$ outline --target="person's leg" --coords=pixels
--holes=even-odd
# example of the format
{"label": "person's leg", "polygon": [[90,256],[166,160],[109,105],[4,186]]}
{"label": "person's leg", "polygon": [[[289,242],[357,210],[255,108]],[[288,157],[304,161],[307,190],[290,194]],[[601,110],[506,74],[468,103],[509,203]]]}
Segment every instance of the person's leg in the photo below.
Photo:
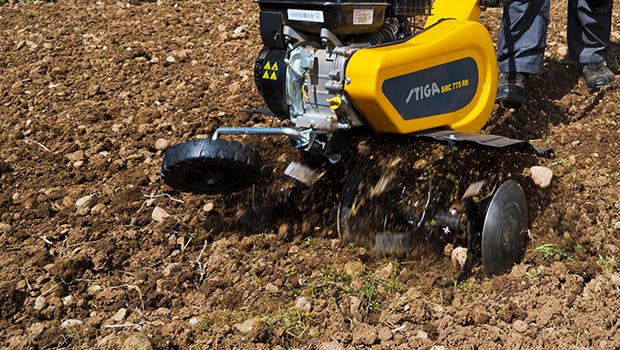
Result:
{"label": "person's leg", "polygon": [[612,71],[607,67],[605,62],[611,29],[612,5],[612,0],[569,0],[568,5],[567,38],[570,59],[574,60],[582,65],[582,71],[587,84],[590,89],[594,89],[607,84],[611,83],[616,79]]}
{"label": "person's leg", "polygon": [[528,91],[527,82],[529,75],[539,73],[543,64],[550,7],[549,0],[511,0],[505,2],[503,14],[498,37],[498,66],[500,73],[500,79],[496,98],[499,101],[519,104],[524,102]]}

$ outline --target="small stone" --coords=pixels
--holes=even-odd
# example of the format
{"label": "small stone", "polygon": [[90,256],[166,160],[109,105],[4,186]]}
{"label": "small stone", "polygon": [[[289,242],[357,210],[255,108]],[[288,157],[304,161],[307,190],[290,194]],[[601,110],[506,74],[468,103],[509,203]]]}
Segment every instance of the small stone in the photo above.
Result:
{"label": "small stone", "polygon": [[92,195],[88,195],[80,198],[75,202],[76,211],[78,215],[84,215],[89,213],[90,209],[96,205],[98,201],[98,199],[97,195],[93,194]]}
{"label": "small stone", "polygon": [[214,210],[214,206],[213,202],[207,202],[203,207],[203,211],[207,213],[208,213]]}
{"label": "small stone", "polygon": [[65,155],[66,158],[72,163],[74,163],[78,161],[83,161],[85,157],[84,155],[84,151],[83,150],[79,150]]}
{"label": "small stone", "polygon": [[546,188],[550,185],[553,175],[553,171],[546,167],[538,166],[534,166],[530,168],[531,176],[535,184],[542,188]]}
{"label": "small stone", "polygon": [[105,204],[101,203],[98,203],[90,209],[90,214],[93,215],[98,215],[104,212],[105,212],[106,207]]}
{"label": "small stone", "polygon": [[171,63],[175,63],[176,61],[176,59],[172,56],[167,56],[166,58],[166,62]]}
{"label": "small stone", "polygon": [[103,290],[103,287],[100,285],[92,285],[87,288],[87,290],[88,294],[93,295],[97,294],[98,293]]}
{"label": "small stone", "polygon": [[356,261],[351,261],[346,263],[344,266],[344,270],[349,276],[354,277],[360,276],[365,267],[363,263],[359,260],[354,260]]}
{"label": "small stone", "polygon": [[455,269],[460,270],[465,264],[467,257],[467,248],[461,247],[457,247],[452,250],[451,254],[451,258],[452,264]]}
{"label": "small stone", "polygon": [[258,319],[254,318],[246,320],[242,323],[238,323],[234,325],[234,328],[238,331],[243,334],[247,334],[253,330],[257,324],[258,323]]}
{"label": "small stone", "polygon": [[34,308],[35,310],[40,311],[44,309],[48,306],[48,304],[44,296],[39,296],[35,299]]}
{"label": "small stone", "polygon": [[267,292],[271,293],[275,293],[279,292],[279,288],[273,284],[271,283],[269,283],[264,287]]}
{"label": "small stone", "polygon": [[63,328],[71,328],[81,326],[83,323],[84,322],[78,319],[69,319],[62,322],[60,327]]}
{"label": "small stone", "polygon": [[75,302],[74,297],[72,295],[68,295],[63,298],[62,299],[63,305],[67,307],[73,305]]}
{"label": "small stone", "polygon": [[428,333],[424,331],[420,330],[419,329],[416,335],[416,338],[419,339],[428,339]]}
{"label": "small stone", "polygon": [[521,320],[516,320],[513,324],[513,328],[518,332],[520,333],[524,333],[528,328],[528,324],[525,322]]}
{"label": "small stone", "polygon": [[311,311],[312,305],[311,303],[306,297],[302,296],[296,300],[295,305],[296,308],[302,311],[308,312]]}
{"label": "small stone", "polygon": [[165,150],[169,147],[170,143],[167,139],[161,138],[160,138],[156,140],[155,145],[155,149],[158,150]]}
{"label": "small stone", "polygon": [[380,278],[384,280],[385,280],[391,277],[394,271],[394,266],[392,262],[388,262],[388,263],[381,267],[380,269],[376,270],[375,274]]}
{"label": "small stone", "polygon": [[299,253],[300,249],[299,247],[295,245],[296,246],[291,246],[288,251],[288,255],[294,255],[298,253]]}
{"label": "small stone", "polygon": [[118,323],[123,322],[125,319],[127,315],[127,309],[125,308],[120,308],[117,312],[111,319],[113,322]]}
{"label": "small stone", "polygon": [[156,206],[153,211],[151,215],[152,220],[156,221],[157,222],[163,222],[167,219],[166,218],[170,217],[170,213],[169,215],[163,208]]}
{"label": "small stone", "polygon": [[152,350],[153,346],[147,336],[141,333],[133,333],[126,338],[123,342],[120,348],[124,350]]}

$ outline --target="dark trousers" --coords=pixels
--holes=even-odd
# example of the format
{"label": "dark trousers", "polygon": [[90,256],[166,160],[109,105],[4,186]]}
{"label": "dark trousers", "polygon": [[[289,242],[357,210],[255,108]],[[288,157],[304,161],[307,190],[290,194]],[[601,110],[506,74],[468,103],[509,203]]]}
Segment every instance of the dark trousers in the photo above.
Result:
{"label": "dark trousers", "polygon": [[[503,15],[498,38],[498,63],[500,72],[520,72],[532,74],[536,74],[540,72],[543,63],[547,29],[549,22],[550,0],[507,0],[504,5]],[[568,0],[567,39],[569,58],[582,64],[601,61],[605,60],[611,28],[612,0]]]}

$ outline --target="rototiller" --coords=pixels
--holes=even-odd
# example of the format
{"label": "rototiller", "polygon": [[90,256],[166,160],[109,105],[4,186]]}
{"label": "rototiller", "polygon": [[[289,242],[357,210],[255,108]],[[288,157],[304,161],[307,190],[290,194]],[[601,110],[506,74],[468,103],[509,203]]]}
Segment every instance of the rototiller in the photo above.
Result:
{"label": "rototiller", "polygon": [[[489,32],[478,20],[484,7],[501,5],[499,0],[391,0],[375,1],[337,0],[327,1],[257,0],[260,10],[260,33],[264,46],[256,59],[254,74],[256,85],[271,114],[280,118],[286,126],[269,128],[247,127],[220,127],[207,139],[192,140],[172,147],[165,152],[161,174],[164,182],[179,191],[206,194],[214,194],[238,191],[256,183],[262,171],[259,156],[253,147],[219,137],[226,134],[286,135],[297,148],[325,156],[334,163],[339,161],[350,130],[365,127],[378,134],[412,135],[450,142],[467,141],[486,146],[504,148],[526,142],[499,136],[476,134],[488,120],[493,110],[498,75],[495,51]],[[494,188],[493,193],[476,201],[482,183],[474,183],[463,195],[463,213],[433,211],[427,200],[415,221],[411,218],[397,230],[374,232],[374,248],[383,253],[402,253],[411,248],[414,234],[431,223],[446,230],[461,230],[467,233],[469,251],[467,261],[459,276],[464,277],[471,268],[475,257],[480,257],[487,274],[503,273],[519,260],[524,250],[529,225],[525,193],[516,181],[509,180]],[[361,192],[365,189],[359,176],[353,176],[340,199],[338,230],[345,240],[362,242],[370,235],[355,223]],[[286,170],[297,179],[306,177],[308,170],[294,164]],[[391,176],[382,176],[370,190],[381,192],[390,180]]]}

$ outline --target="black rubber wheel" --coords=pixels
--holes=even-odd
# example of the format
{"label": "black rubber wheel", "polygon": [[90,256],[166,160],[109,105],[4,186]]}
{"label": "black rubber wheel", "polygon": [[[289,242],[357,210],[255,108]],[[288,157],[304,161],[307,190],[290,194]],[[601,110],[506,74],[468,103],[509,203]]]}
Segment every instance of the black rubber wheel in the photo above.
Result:
{"label": "black rubber wheel", "polygon": [[161,176],[164,182],[171,187],[182,192],[189,192],[199,194],[213,194],[230,193],[240,191],[256,183],[260,176],[260,157],[253,147],[234,141],[222,139],[198,139],[175,145],[166,151],[163,160],[161,171]]}

